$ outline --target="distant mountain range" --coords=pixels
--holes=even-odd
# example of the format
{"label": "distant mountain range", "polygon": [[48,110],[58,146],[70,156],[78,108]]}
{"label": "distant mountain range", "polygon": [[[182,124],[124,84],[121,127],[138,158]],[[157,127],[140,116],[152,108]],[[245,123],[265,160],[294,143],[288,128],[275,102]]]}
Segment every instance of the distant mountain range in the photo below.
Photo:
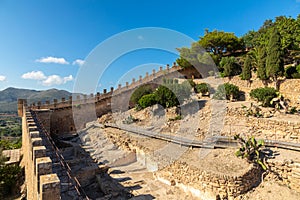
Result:
{"label": "distant mountain range", "polygon": [[9,87],[7,89],[0,91],[0,113],[16,113],[17,111],[17,100],[21,98],[23,99],[27,99],[27,102],[30,103],[40,101],[44,102],[47,101],[53,101],[53,99],[57,99],[59,100],[63,97],[67,98],[73,94],[69,92],[64,90],[52,89],[41,91],[26,89],[21,89]]}

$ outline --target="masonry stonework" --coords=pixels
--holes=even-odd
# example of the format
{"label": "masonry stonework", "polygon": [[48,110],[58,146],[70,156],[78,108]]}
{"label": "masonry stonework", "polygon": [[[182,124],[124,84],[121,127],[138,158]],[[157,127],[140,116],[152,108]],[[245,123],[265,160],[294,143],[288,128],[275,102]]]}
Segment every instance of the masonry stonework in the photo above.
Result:
{"label": "masonry stonework", "polygon": [[[56,99],[53,104],[48,103],[44,104],[39,103],[28,107],[30,110],[35,111],[39,120],[43,123],[45,128],[52,134],[68,134],[76,133],[76,130],[84,127],[87,122],[94,120],[98,117],[111,111],[112,106],[114,109],[124,110],[128,109],[129,103],[129,99],[134,90],[143,84],[160,83],[164,78],[185,77],[194,76],[194,71],[182,71],[178,66],[174,66],[151,74],[146,75],[143,79],[135,80],[130,84],[129,83],[124,87],[119,87],[115,90],[111,89],[110,92],[106,92],[81,99],[79,98],[75,100],[71,98],[58,102]],[[25,100],[18,100],[18,113],[22,120],[22,140],[23,144],[22,149],[24,155],[25,175],[27,190],[27,199],[60,199],[60,181],[57,175],[52,172],[52,160],[48,157],[44,139],[38,129],[31,115],[27,110],[27,105]],[[261,176],[261,173],[257,167],[251,165],[247,173],[236,176],[223,176],[205,171],[189,168],[183,163],[177,163],[175,162],[167,169],[172,176],[173,184],[180,184],[199,183],[197,188],[215,197],[219,196],[221,199],[232,198],[247,191],[254,186]],[[299,182],[300,172],[299,161],[277,163],[270,161],[273,170],[278,172],[286,181],[290,187],[294,188],[299,191]],[[288,136],[294,137],[299,142],[300,129],[300,124],[293,124],[289,122],[274,122],[252,118],[248,118],[247,123],[252,124],[257,130],[264,126],[269,126],[271,123],[284,133],[292,133]],[[300,80],[285,80],[280,83],[280,91],[284,96],[290,100],[290,105],[300,108],[299,96],[300,94]],[[252,89],[265,86],[260,80],[253,80],[250,86],[246,81],[242,81],[239,77],[235,77],[229,80],[225,78],[223,82],[229,82],[238,86],[242,91],[246,92],[246,99],[250,98],[248,94]],[[119,141],[119,146],[123,146],[142,155],[147,153],[144,148],[139,149],[130,144]],[[267,84],[273,87],[273,83]],[[76,116],[76,112],[81,114]]]}
{"label": "masonry stonework", "polygon": [[[32,117],[30,112],[27,111],[25,106],[27,102],[24,100],[19,100],[18,112],[22,120],[22,144],[23,160],[22,162],[25,168],[25,182],[27,190],[27,199],[31,199],[33,200],[40,199],[49,200],[60,199],[60,180],[58,179],[56,174],[52,174],[52,161],[46,154],[47,150],[44,145],[45,141],[39,136],[41,136],[35,123]],[[51,179],[51,181],[56,184],[51,186],[52,187],[47,186],[47,181],[44,181],[44,179],[41,179],[42,175],[46,176],[51,173],[54,178]]]}

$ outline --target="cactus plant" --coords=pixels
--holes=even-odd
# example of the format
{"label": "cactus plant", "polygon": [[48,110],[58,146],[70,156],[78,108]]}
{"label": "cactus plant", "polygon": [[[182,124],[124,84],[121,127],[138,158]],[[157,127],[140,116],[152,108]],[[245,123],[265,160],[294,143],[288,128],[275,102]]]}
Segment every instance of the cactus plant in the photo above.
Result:
{"label": "cactus plant", "polygon": [[263,161],[264,154],[261,150],[261,149],[264,145],[264,140],[257,140],[252,136],[246,140],[244,139],[243,139],[239,134],[234,136],[234,139],[238,141],[240,145],[240,147],[235,153],[236,156],[239,157],[246,158],[248,162],[252,163],[256,163],[260,165],[261,166],[263,170],[267,170],[267,166]]}

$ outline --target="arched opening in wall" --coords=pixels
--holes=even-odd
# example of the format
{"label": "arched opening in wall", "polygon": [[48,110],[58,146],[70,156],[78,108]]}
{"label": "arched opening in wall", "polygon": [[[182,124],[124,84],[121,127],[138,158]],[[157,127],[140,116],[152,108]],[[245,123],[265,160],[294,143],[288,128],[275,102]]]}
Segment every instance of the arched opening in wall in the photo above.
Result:
{"label": "arched opening in wall", "polygon": [[72,125],[70,128],[70,131],[74,131],[74,127]]}
{"label": "arched opening in wall", "polygon": [[55,130],[55,133],[58,134],[59,132],[59,130]]}

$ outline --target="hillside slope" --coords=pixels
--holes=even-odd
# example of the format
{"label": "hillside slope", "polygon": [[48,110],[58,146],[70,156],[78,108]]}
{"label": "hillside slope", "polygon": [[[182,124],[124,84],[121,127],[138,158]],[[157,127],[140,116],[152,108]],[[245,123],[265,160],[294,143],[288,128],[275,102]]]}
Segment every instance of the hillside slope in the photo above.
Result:
{"label": "hillside slope", "polygon": [[7,89],[0,91],[0,113],[16,113],[17,111],[17,102],[18,98],[27,99],[28,103],[30,103],[40,101],[44,102],[45,101],[53,101],[53,99],[60,99],[63,97],[67,98],[72,95],[70,92],[63,90],[52,89],[41,91],[26,89],[22,89],[9,87]]}

